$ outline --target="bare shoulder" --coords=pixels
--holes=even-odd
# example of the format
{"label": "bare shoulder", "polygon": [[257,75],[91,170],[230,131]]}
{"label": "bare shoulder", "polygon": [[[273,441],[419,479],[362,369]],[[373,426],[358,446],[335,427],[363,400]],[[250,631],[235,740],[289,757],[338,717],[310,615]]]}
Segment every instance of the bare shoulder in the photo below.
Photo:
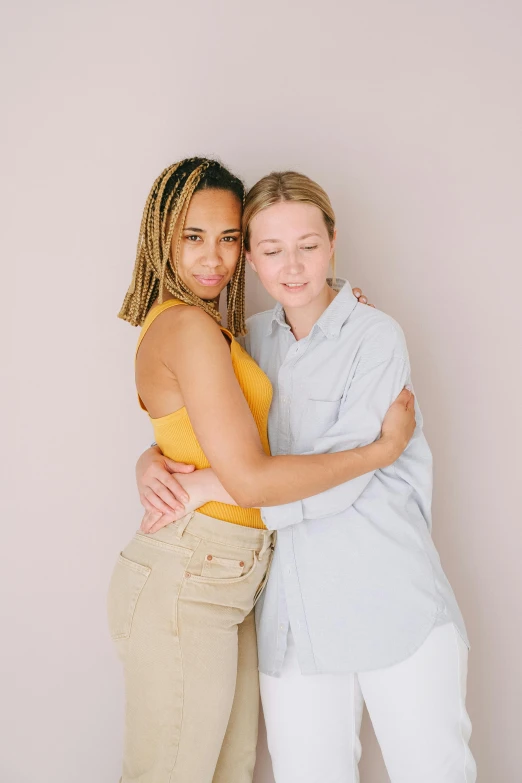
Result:
{"label": "bare shoulder", "polygon": [[164,313],[171,318],[165,321],[166,328],[172,329],[179,333],[188,330],[201,334],[205,333],[221,335],[220,327],[214,319],[198,306],[186,305],[180,305],[169,309]]}
{"label": "bare shoulder", "polygon": [[196,306],[185,305],[170,308],[157,317],[158,329],[156,333],[156,349],[162,362],[179,378],[181,373],[198,375],[210,372],[212,366],[231,366],[230,349],[217,322],[200,308]]}
{"label": "bare shoulder", "polygon": [[199,307],[188,305],[180,305],[166,309],[160,314],[150,326],[149,331],[155,345],[162,345],[168,349],[174,345],[179,346],[180,342],[185,344],[187,340],[191,342],[198,341],[198,347],[200,341],[215,340],[222,334],[217,322]]}

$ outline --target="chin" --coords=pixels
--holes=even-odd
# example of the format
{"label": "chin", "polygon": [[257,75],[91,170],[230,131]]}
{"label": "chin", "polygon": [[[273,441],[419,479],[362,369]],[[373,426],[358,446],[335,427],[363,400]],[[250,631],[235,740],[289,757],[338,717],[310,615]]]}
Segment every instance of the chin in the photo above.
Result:
{"label": "chin", "polygon": [[279,296],[275,298],[285,307],[303,307],[308,305],[314,298],[311,292],[307,290],[296,294],[287,293],[284,289],[278,291]]}

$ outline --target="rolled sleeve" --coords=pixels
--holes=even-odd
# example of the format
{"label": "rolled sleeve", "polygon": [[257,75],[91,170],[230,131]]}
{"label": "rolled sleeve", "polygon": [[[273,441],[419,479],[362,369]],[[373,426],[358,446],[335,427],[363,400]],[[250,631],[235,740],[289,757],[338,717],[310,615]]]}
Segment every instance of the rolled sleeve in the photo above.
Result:
{"label": "rolled sleeve", "polygon": [[266,527],[270,530],[278,530],[302,522],[304,518],[303,501],[294,501],[294,502],[282,505],[262,508],[261,513],[262,519]]}

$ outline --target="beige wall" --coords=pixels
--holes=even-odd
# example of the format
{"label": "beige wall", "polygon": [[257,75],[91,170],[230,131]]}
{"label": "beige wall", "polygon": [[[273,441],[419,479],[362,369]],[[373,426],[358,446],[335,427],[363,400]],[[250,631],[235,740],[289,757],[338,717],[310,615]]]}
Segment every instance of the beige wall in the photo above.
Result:
{"label": "beige wall", "polygon": [[[213,0],[33,2],[2,10],[4,108],[2,156],[2,275],[13,342],[2,352],[3,435],[4,451],[2,606],[0,779],[9,783],[113,783],[117,779],[122,728],[122,677],[106,634],[105,591],[115,554],[137,525],[139,511],[133,477],[134,461],[151,436],[133,392],[132,354],[137,332],[114,317],[129,281],[142,206],[152,180],[167,163],[189,154],[219,155],[250,183],[274,167],[295,167],[318,179],[330,191],[339,219],[339,270],[402,323],[408,336],[416,385],[436,463],[435,538],[465,615],[472,640],[468,705],[474,722],[473,747],[484,782],[516,783],[521,767],[520,573],[521,527],[521,233],[522,7],[517,0],[326,0],[319,2]],[[387,777],[367,725],[364,740],[363,783],[386,783]],[[269,760],[262,749],[256,782],[271,783]],[[249,311],[268,305],[265,296],[250,284]]]}

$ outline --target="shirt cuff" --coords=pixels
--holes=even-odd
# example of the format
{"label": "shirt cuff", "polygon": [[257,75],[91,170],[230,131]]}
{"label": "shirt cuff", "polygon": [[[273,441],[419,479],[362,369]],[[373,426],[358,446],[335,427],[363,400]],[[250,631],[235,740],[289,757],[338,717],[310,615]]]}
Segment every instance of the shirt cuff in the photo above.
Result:
{"label": "shirt cuff", "polygon": [[261,508],[261,517],[266,527],[270,530],[277,530],[302,522],[304,518],[303,511],[303,505],[302,501],[295,501],[295,502],[277,506]]}

